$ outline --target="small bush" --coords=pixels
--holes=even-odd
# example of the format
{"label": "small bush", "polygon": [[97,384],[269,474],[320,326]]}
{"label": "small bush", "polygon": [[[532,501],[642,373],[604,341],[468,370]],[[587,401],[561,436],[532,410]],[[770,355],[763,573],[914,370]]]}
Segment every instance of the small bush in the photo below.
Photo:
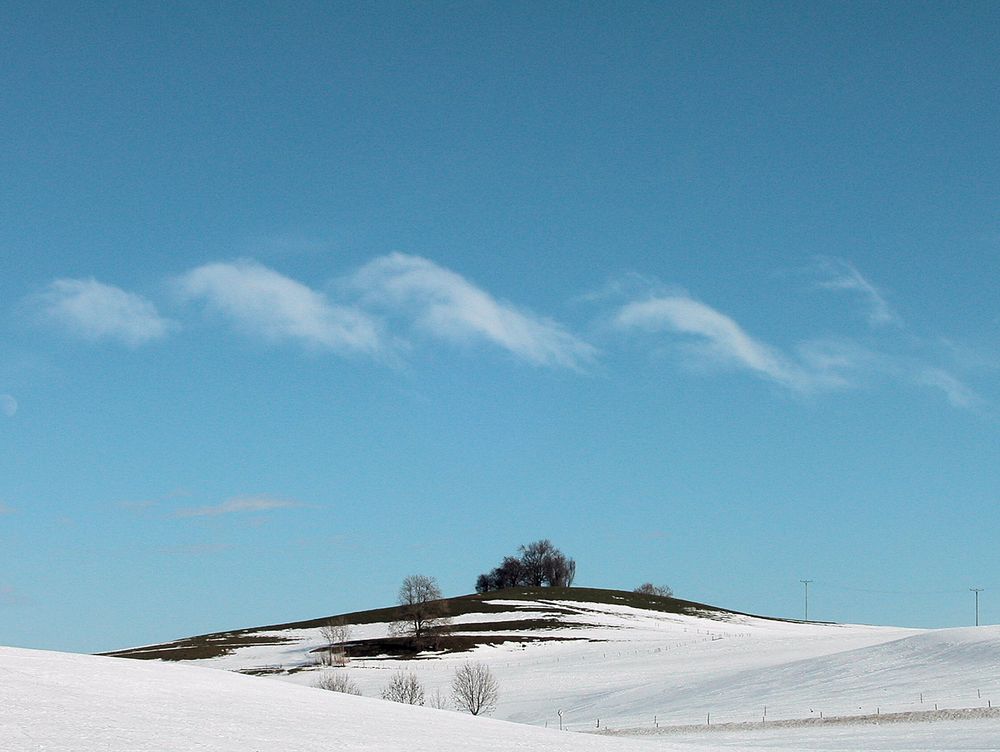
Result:
{"label": "small bush", "polygon": [[394,674],[389,683],[381,692],[382,699],[405,704],[424,705],[424,690],[415,674],[399,671]]}
{"label": "small bush", "polygon": [[356,683],[346,674],[342,672],[330,671],[322,674],[315,684],[316,688],[353,695],[361,696],[362,692]]}

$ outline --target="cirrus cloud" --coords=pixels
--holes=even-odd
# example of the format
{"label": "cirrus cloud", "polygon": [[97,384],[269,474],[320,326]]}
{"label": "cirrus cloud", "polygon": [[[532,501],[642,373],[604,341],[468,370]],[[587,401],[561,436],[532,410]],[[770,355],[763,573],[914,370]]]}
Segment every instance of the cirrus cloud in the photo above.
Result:
{"label": "cirrus cloud", "polygon": [[232,321],[241,331],[273,341],[293,341],[311,348],[340,351],[351,351],[374,354],[382,349],[380,328],[376,320],[360,309],[333,303],[322,293],[253,261],[242,260],[232,263],[210,263],[194,269],[180,277],[175,283],[184,299],[203,301],[208,307]]}
{"label": "cirrus cloud", "polygon": [[902,325],[902,320],[889,304],[882,291],[865,277],[860,272],[851,262],[841,258],[819,257],[816,261],[817,272],[824,278],[818,283],[821,288],[838,291],[852,292],[861,298],[866,308],[866,316],[871,326]]}
{"label": "cirrus cloud", "polygon": [[7,417],[12,417],[18,412],[19,405],[16,399],[11,394],[0,394],[0,414],[1,414]]}
{"label": "cirrus cloud", "polygon": [[63,327],[75,335],[91,341],[112,340],[134,347],[165,337],[174,326],[173,322],[159,314],[155,305],[144,297],[98,281],[92,278],[82,279],[55,279],[35,300],[43,318]]}
{"label": "cirrus cloud", "polygon": [[247,513],[268,511],[277,509],[298,508],[306,506],[297,501],[266,496],[240,496],[234,497],[215,505],[180,509],[175,513],[175,517],[190,517],[217,516],[234,513]]}
{"label": "cirrus cloud", "polygon": [[668,331],[693,337],[695,352],[703,359],[738,366],[783,385],[797,389],[807,389],[814,380],[804,371],[776,349],[755,339],[730,317],[705,304],[683,295],[668,295],[628,303],[618,311],[613,322],[621,329],[640,329],[651,332]]}
{"label": "cirrus cloud", "polygon": [[580,369],[596,357],[597,349],[575,336],[559,323],[497,299],[462,276],[423,257],[394,253],[376,259],[363,266],[350,280],[353,287],[361,292],[369,303],[386,306],[412,317],[417,329],[437,338],[454,342],[486,341],[503,348],[518,358],[536,365]]}

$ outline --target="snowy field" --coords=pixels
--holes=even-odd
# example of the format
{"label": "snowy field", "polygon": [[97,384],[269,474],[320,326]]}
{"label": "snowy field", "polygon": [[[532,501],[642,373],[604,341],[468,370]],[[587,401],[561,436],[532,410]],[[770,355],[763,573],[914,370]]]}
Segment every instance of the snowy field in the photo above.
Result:
{"label": "snowy field", "polygon": [[[729,614],[671,614],[609,604],[520,600],[498,603],[510,612],[466,615],[455,620],[456,632],[484,622],[505,635],[532,616],[552,621],[521,633],[524,639],[477,647],[473,652],[423,656],[415,661],[384,658],[354,659],[344,668],[317,667],[315,650],[324,644],[317,628],[274,632],[286,643],[241,647],[224,656],[182,663],[117,659],[0,649],[0,750],[240,750],[582,750],[599,749],[716,750],[1000,750],[1000,716],[990,708],[1000,700],[1000,627],[929,630],[795,623]],[[500,697],[494,718],[509,724],[447,711],[403,706],[375,699],[396,670],[414,671],[430,699],[438,691],[447,696],[454,668],[471,658],[487,663],[500,681]],[[358,684],[366,698],[349,697],[311,688],[324,671],[343,672]],[[354,626],[354,639],[385,636],[387,623]],[[266,677],[241,676],[231,671],[271,671]],[[540,636],[570,639],[530,642]]]}
{"label": "snowy field", "polygon": [[[356,659],[340,671],[348,674],[367,696],[377,697],[394,670],[413,671],[430,694],[448,687],[454,667],[471,658],[488,663],[503,687],[496,718],[543,726],[558,726],[560,709],[564,728],[587,730],[602,728],[655,728],[659,726],[741,722],[925,711],[937,708],[978,708],[1000,701],[1000,627],[928,630],[789,622],[729,614],[726,619],[663,613],[621,606],[562,602],[557,605],[569,609],[550,629],[525,631],[523,636],[565,637],[567,641],[509,642],[468,652],[413,660]],[[244,647],[226,656],[190,663],[231,670],[294,668],[294,673],[275,673],[275,679],[309,686],[322,672],[310,651],[324,644],[317,630],[276,633],[293,640],[287,644]],[[472,614],[456,619],[454,629],[479,621],[503,622],[544,614],[549,602],[509,601],[510,615]],[[385,636],[388,624],[371,624],[354,627],[354,638]]]}

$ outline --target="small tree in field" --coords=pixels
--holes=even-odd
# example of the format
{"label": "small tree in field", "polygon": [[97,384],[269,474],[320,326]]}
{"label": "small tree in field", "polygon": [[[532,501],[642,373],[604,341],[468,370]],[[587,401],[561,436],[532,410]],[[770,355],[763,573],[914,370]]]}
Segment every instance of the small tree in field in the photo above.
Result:
{"label": "small tree in field", "polygon": [[442,594],[435,578],[422,575],[412,575],[405,578],[400,588],[398,596],[400,605],[402,606],[400,619],[390,624],[390,631],[394,634],[412,637],[416,641],[421,641],[433,630],[439,630],[448,625],[450,621],[441,602]]}
{"label": "small tree in field", "polygon": [[320,635],[326,643],[326,651],[321,660],[325,665],[343,666],[347,664],[348,660],[346,644],[351,638],[350,626],[341,619],[336,619],[328,622],[320,627]]}
{"label": "small tree in field", "polygon": [[454,703],[458,709],[467,711],[473,715],[486,714],[492,712],[495,708],[499,692],[499,683],[485,664],[476,662],[468,662],[457,668],[452,681],[452,695]]}
{"label": "small tree in field", "polygon": [[444,710],[449,708],[449,703],[446,695],[439,686],[429,697],[426,704],[430,707]]}
{"label": "small tree in field", "polygon": [[323,673],[317,682],[315,686],[325,690],[360,696],[362,692],[356,683],[350,679],[350,677],[343,673],[334,671],[328,671]]}
{"label": "small tree in field", "polygon": [[670,587],[661,585],[655,585],[649,582],[646,582],[634,589],[634,593],[664,597],[673,597],[673,592]]}
{"label": "small tree in field", "polygon": [[423,705],[425,696],[423,688],[415,674],[399,671],[394,674],[389,683],[381,692],[382,699],[412,705]]}

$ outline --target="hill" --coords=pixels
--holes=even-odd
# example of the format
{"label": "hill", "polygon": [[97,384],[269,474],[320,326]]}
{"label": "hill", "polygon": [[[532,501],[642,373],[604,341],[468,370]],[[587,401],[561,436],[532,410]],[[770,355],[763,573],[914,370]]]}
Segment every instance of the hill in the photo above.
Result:
{"label": "hill", "polygon": [[641,742],[582,737],[456,713],[396,704],[199,668],[0,647],[0,748],[7,752],[245,752],[325,752],[340,750],[380,750],[404,752],[562,752],[637,751],[654,748]]}
{"label": "hill", "polygon": [[[490,593],[468,595],[436,601],[434,605],[458,627],[436,635],[434,640],[437,652],[459,652],[472,650],[480,646],[530,642],[587,639],[577,630],[606,627],[606,615],[599,606],[622,606],[653,613],[689,616],[714,621],[732,621],[749,615],[695,602],[623,591],[587,588],[520,587]],[[302,632],[316,631],[334,619],[355,628],[389,624],[405,618],[402,607],[394,606],[300,621],[193,636],[166,643],[108,652],[105,656],[174,661],[206,660],[244,652],[246,648],[301,643]],[[354,638],[346,650],[351,658],[383,656],[414,657],[422,650],[409,640],[395,637],[379,630],[353,629]],[[311,666],[316,660],[305,655],[301,667]],[[601,615],[594,623],[587,623],[586,613]],[[254,667],[246,666],[242,670],[253,673]],[[289,670],[297,666],[281,664]],[[321,643],[310,650],[319,651]],[[270,673],[271,666],[260,669]]]}
{"label": "hill", "polygon": [[[325,644],[318,629],[327,619],[239,630],[118,652],[122,656],[182,662],[266,677],[308,687],[327,671],[346,673],[368,697],[377,697],[395,670],[413,671],[430,696],[446,696],[454,669],[469,658],[487,663],[500,681],[501,693],[495,717],[515,722],[583,731],[616,730],[632,734],[671,732],[671,742],[686,737],[701,745],[710,720],[712,739],[721,740],[726,724],[745,724],[726,744],[742,743],[748,733],[778,748],[801,736],[803,723],[840,717],[853,725],[809,731],[827,739],[821,749],[898,749],[911,731],[921,737],[914,749],[949,749],[946,739],[1000,737],[1000,721],[988,706],[1000,701],[1000,627],[936,630],[798,622],[743,614],[692,602],[606,590],[538,588],[462,597],[445,601],[453,626],[432,650],[417,652],[390,635],[389,623],[401,615],[397,608],[341,615],[352,628],[349,665],[327,669],[316,662]],[[863,722],[875,717],[885,738],[884,747]],[[970,709],[971,715],[933,715],[934,710]],[[889,730],[884,713],[906,721]]]}

